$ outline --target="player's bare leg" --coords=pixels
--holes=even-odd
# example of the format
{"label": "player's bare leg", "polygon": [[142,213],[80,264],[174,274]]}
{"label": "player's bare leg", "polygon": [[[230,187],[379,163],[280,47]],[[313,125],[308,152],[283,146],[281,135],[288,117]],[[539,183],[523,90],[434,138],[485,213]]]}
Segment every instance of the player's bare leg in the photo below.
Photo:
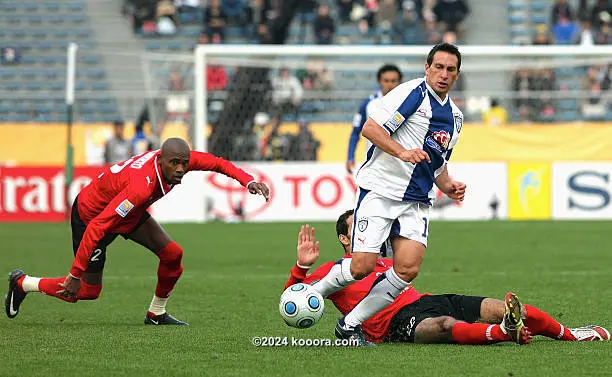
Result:
{"label": "player's bare leg", "polygon": [[[425,319],[418,324],[415,330],[415,337],[414,342],[426,344],[439,343],[454,343],[470,345],[482,345],[510,341],[510,337],[502,331],[501,326],[497,324],[469,323],[461,321],[449,316],[444,316],[440,317],[430,318]],[[528,343],[530,339],[528,331],[524,331],[522,335],[521,343]]]}
{"label": "player's bare leg", "polygon": [[156,325],[165,325],[169,324],[178,325],[186,325],[188,324],[175,318],[166,312],[166,304],[170,295],[183,271],[183,267],[181,263],[183,252],[182,248],[172,240],[158,222],[150,216],[146,221],[133,232],[128,235],[129,239],[143,246],[151,251],[160,259],[157,273],[158,279],[156,290],[145,319],[145,324]]}

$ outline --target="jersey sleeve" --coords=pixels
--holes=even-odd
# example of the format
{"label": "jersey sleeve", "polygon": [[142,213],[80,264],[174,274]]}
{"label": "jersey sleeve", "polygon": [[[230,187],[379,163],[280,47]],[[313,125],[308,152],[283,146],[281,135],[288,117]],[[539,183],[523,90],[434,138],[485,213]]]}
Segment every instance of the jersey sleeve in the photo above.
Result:
{"label": "jersey sleeve", "polygon": [[133,210],[144,205],[149,197],[149,192],[146,186],[141,187],[132,182],[114,198],[99,215],[92,219],[88,224],[75,256],[70,272],[75,277],[80,278],[87,268],[90,257],[100,241],[115,226]]}
{"label": "jersey sleeve", "polygon": [[308,269],[302,268],[296,264],[291,270],[290,276],[285,285],[285,289],[294,284],[300,283],[301,282],[309,284],[315,281],[320,280],[329,272],[334,265],[334,262],[327,262],[320,266],[312,273],[308,275],[307,274]]}
{"label": "jersey sleeve", "polygon": [[355,152],[360,138],[360,134],[364,123],[367,118],[367,114],[366,109],[370,99],[365,99],[362,103],[359,108],[359,112],[354,115],[353,122],[353,126],[351,134],[349,140],[347,161],[355,161]]}
{"label": "jersey sleeve", "polygon": [[410,81],[399,85],[384,96],[371,110],[369,117],[375,121],[380,126],[387,130],[392,135],[404,122],[408,117],[415,113],[421,104],[425,96],[425,89],[423,89],[423,81],[421,79]]}
{"label": "jersey sleeve", "polygon": [[196,151],[191,151],[188,170],[191,171],[195,170],[198,171],[213,171],[218,172],[235,179],[241,183],[245,187],[250,183],[256,180],[249,174],[243,170],[237,167],[229,161],[209,153]]}

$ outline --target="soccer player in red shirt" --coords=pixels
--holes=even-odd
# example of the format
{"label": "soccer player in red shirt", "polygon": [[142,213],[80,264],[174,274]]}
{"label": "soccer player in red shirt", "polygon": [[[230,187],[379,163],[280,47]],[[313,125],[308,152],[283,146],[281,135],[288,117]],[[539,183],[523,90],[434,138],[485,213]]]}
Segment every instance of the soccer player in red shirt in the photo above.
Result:
{"label": "soccer player in red shirt", "polygon": [[[393,303],[367,320],[362,325],[363,333],[367,339],[359,344],[366,345],[382,342],[484,344],[511,341],[521,344],[529,343],[532,335],[542,335],[554,339],[575,341],[610,340],[610,333],[601,326],[587,326],[579,328],[569,329],[553,319],[550,315],[533,306],[520,304],[515,294],[508,293],[505,301],[485,297],[450,294],[438,295],[422,294],[410,285],[394,299]],[[286,283],[285,288],[300,282],[311,284],[323,278],[335,263],[328,261],[307,276],[307,271],[316,261],[319,255],[319,243],[314,240],[315,231],[307,225],[301,228],[298,236],[297,263],[291,270],[291,275]],[[363,279],[327,296],[340,312],[344,315],[352,310],[369,291],[383,273],[393,265],[393,260],[388,258],[379,258],[373,272]],[[344,250],[344,258],[350,258],[351,229],[353,222],[353,209],[341,215],[336,224],[338,238]],[[486,323],[474,323],[478,321]]]}
{"label": "soccer player in red shirt", "polygon": [[137,243],[152,251],[159,258],[158,281],[154,296],[145,318],[145,324],[156,325],[188,325],[165,312],[166,302],[183,271],[182,260],[183,250],[147,212],[147,208],[165,195],[176,185],[180,184],[184,174],[190,171],[214,171],[222,173],[237,180],[253,194],[260,194],[269,200],[269,189],[265,184],[256,182],[252,176],[226,160],[207,153],[192,151],[183,139],[171,138],[164,142],[160,150],[147,152],[133,157],[123,162],[103,169],[99,175],[79,193],[72,206],[71,225],[75,258],[68,276],[60,278],[38,278],[27,275],[21,270],[14,270],[9,276],[9,290],[5,302],[6,314],[10,318],[17,316],[21,303],[29,292],[41,292],[72,303],[82,300],[93,300],[98,298],[102,289],[102,274],[106,258],[106,248],[120,235]]}

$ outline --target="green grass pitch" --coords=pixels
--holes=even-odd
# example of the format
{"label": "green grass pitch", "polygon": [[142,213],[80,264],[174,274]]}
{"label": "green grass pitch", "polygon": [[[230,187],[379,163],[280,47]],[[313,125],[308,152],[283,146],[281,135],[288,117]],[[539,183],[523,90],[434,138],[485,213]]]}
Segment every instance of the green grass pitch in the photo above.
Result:
{"label": "green grass pitch", "polygon": [[[333,327],[339,315],[328,300],[323,320],[312,329],[300,330],[287,327],[278,314],[278,299],[290,270],[295,262],[295,243],[300,224],[227,224],[212,223],[201,225],[167,225],[166,229],[185,250],[185,271],[168,305],[169,312],[191,323],[186,328],[144,327],[143,318],[155,288],[157,259],[138,246],[119,238],[109,249],[102,295],[98,301],[69,304],[41,294],[29,294],[17,319],[0,318],[0,376],[371,376],[375,375],[418,376],[611,376],[612,345],[607,342],[569,343],[537,338],[528,346],[505,344],[490,346],[426,345],[382,345],[371,349],[308,347],[255,347],[250,343],[253,336],[264,336],[333,339]],[[569,326],[599,324],[612,329],[612,258],[610,222],[508,222],[458,223],[433,221],[431,228],[430,244],[419,276],[413,283],[418,290],[434,293],[462,293],[501,298],[509,290],[516,292],[523,301],[538,306]],[[66,224],[3,224],[0,228],[0,271],[8,272],[18,266],[35,276],[63,276],[68,272],[72,259],[69,228]],[[331,223],[315,224],[322,246],[320,262],[337,259],[342,255]]]}

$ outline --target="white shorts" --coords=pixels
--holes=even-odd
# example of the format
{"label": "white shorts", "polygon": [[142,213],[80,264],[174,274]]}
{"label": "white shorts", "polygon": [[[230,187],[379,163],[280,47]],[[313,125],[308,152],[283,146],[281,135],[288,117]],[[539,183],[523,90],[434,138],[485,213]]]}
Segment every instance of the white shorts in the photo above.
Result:
{"label": "white shorts", "polygon": [[381,252],[381,247],[390,237],[399,236],[422,243],[427,246],[430,206],[424,203],[411,201],[407,202],[394,200],[381,196],[373,192],[359,188],[357,195],[353,222],[352,251],[377,253]]}

